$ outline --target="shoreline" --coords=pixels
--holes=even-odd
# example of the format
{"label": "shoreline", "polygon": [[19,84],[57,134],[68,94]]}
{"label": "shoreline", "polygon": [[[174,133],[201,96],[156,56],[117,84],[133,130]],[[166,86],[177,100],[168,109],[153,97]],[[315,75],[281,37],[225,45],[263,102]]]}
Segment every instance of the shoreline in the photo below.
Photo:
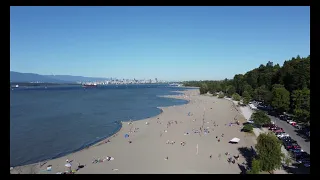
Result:
{"label": "shoreline", "polygon": [[[39,166],[41,167],[47,163],[49,161],[60,158],[65,157],[72,154],[86,150],[90,149],[90,148],[99,146],[107,143],[109,139],[110,140],[111,140],[115,137],[122,131],[125,124],[126,123],[131,121],[129,120],[126,121],[122,121],[118,122],[120,124],[120,128],[111,135],[96,142],[94,142],[90,145],[78,148],[80,150],[76,150],[69,153],[64,154],[62,153],[64,155],[54,157],[52,158],[37,162],[33,163],[29,163],[16,166],[11,166],[10,169],[11,167],[14,169],[18,167],[33,166],[41,165]],[[158,97],[172,99],[180,99],[184,100],[186,99],[173,96],[184,96],[185,91],[187,91],[190,89],[185,89],[187,90],[175,91],[169,91],[171,92],[180,93],[176,95],[166,95],[156,96]],[[154,116],[149,117],[142,119],[138,119],[131,122],[133,122],[146,120],[150,118],[155,118],[159,116],[163,113],[163,108],[169,107],[182,106],[190,103],[190,100],[185,100],[188,101],[185,104],[168,106],[160,107],[155,107],[160,110],[160,113]]]}
{"label": "shoreline", "polygon": [[[191,122],[192,118],[201,119],[203,112],[202,106],[206,109],[204,113],[210,115],[205,126],[209,126],[213,122],[212,118],[220,122],[220,127],[215,132],[220,133],[231,127],[224,126],[225,123],[232,122],[236,117],[243,116],[232,103],[215,97],[201,96],[198,89],[187,89],[179,92],[179,95],[166,95],[161,97],[187,100],[187,103],[183,104],[163,107],[157,107],[162,112],[155,116],[133,121],[132,125],[126,124],[127,121],[122,121],[120,129],[114,134],[84,149],[53,159],[51,159],[37,163],[14,167],[12,171],[13,174],[19,173],[26,174],[50,173],[59,172],[64,169],[63,165],[66,159],[73,159],[77,162],[85,163],[89,166],[76,172],[81,174],[112,173],[120,173],[114,170],[119,169],[125,173],[160,173],[183,173],[234,173],[238,174],[239,169],[236,165],[231,172],[223,166],[217,164],[215,168],[207,165],[203,166],[201,161],[206,161],[202,154],[197,158],[204,159],[199,162],[199,167],[193,167],[194,161],[198,161],[197,159],[189,160],[197,157],[188,158],[189,164],[180,164],[179,160],[174,161],[169,167],[162,158],[158,159],[157,158],[150,162],[155,156],[150,154],[158,156],[165,156],[164,154],[169,153],[171,158],[176,158],[180,159],[188,155],[193,148],[185,147],[187,152],[181,152],[181,150],[173,150],[180,144],[173,145],[171,150],[165,145],[166,137],[171,138],[185,139],[189,146],[194,146],[193,144],[198,142],[201,148],[201,154],[208,153],[213,149],[205,146],[216,146],[211,153],[218,151],[225,152],[225,146],[230,146],[229,151],[232,146],[224,143],[215,145],[214,138],[209,139],[212,133],[201,136],[188,135],[190,136],[183,136],[183,132],[194,127],[199,128],[200,126],[204,127],[204,122],[206,118],[201,121]],[[225,132],[229,134],[226,138],[238,137],[242,139],[240,144],[244,145],[252,143],[251,137],[245,135],[238,130],[236,126]],[[105,169],[105,165],[97,165],[89,163],[92,159],[105,155],[111,155],[117,160],[112,162],[106,162],[108,166],[116,166],[115,169]],[[174,119],[180,120],[172,127],[169,126],[168,132],[162,133],[165,124],[174,121]],[[47,172],[43,170],[44,165],[53,165],[54,172]],[[130,132],[132,128],[140,130],[130,134],[130,138],[126,139],[121,135]],[[130,163],[141,162],[141,165],[146,167],[131,166]],[[237,149],[232,149],[233,153],[238,153]],[[148,147],[154,150],[149,150],[142,147]],[[129,157],[128,152],[134,153]],[[187,116],[188,112],[193,114]],[[133,141],[131,145],[128,140]],[[107,142],[111,140],[111,145]],[[185,158],[182,162],[187,160]],[[184,168],[182,166],[189,166]]]}

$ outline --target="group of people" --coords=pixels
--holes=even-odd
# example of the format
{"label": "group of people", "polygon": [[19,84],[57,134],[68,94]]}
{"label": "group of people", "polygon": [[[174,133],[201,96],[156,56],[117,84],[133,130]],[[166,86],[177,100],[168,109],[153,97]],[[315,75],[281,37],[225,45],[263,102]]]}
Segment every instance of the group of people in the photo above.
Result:
{"label": "group of people", "polygon": [[[237,156],[229,157],[227,160],[228,163],[231,164],[229,163],[235,164],[235,162],[239,160],[240,156],[239,153]],[[225,155],[228,156],[231,154],[227,152],[226,151]]]}
{"label": "group of people", "polygon": [[171,141],[167,140],[166,144],[171,144],[171,145],[175,144],[175,141]]}

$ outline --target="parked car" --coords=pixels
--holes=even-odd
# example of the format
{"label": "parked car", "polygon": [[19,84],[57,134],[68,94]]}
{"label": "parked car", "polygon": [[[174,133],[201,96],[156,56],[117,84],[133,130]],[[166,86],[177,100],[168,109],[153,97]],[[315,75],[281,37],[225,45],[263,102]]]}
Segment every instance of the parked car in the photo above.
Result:
{"label": "parked car", "polygon": [[286,132],[278,132],[274,134],[277,136],[280,135]]}
{"label": "parked car", "polygon": [[298,153],[303,152],[303,150],[301,149],[290,149],[288,150],[289,152]]}
{"label": "parked car", "polygon": [[278,128],[271,130],[276,133],[283,132],[285,131],[281,128]]}
{"label": "parked car", "polygon": [[309,168],[310,166],[310,160],[309,162],[305,162],[304,165],[305,167]]}
{"label": "parked car", "polygon": [[296,129],[301,130],[302,128],[302,126],[301,126],[298,124],[294,126]]}
{"label": "parked car", "polygon": [[282,142],[290,142],[294,140],[290,137],[281,137],[280,140],[281,138]]}
{"label": "parked car", "polygon": [[274,125],[270,125],[269,127],[269,130],[272,130],[278,128],[278,126],[277,126],[273,124]]}
{"label": "parked car", "polygon": [[280,133],[282,134],[277,135],[278,138],[287,137],[289,137],[289,134],[285,133]]}
{"label": "parked car", "polygon": [[280,120],[286,120],[286,116],[282,114],[280,115],[279,116]]}
{"label": "parked car", "polygon": [[291,123],[295,121],[291,120],[287,120],[287,123],[291,124]]}
{"label": "parked car", "polygon": [[297,124],[297,123],[293,121],[290,123],[292,126],[296,126]]}
{"label": "parked car", "polygon": [[296,143],[292,143],[287,146],[289,150],[292,149],[296,150],[299,149],[301,150],[301,147]]}
{"label": "parked car", "polygon": [[310,158],[299,158],[301,159],[296,159],[296,162],[300,164],[303,163],[310,162]]}
{"label": "parked car", "polygon": [[294,154],[295,155],[294,158],[299,159],[310,158],[310,154],[309,154],[306,152],[300,152],[302,153]]}
{"label": "parked car", "polygon": [[285,149],[289,150],[290,149],[301,149],[301,148],[296,142],[286,141],[284,142],[283,142]]}

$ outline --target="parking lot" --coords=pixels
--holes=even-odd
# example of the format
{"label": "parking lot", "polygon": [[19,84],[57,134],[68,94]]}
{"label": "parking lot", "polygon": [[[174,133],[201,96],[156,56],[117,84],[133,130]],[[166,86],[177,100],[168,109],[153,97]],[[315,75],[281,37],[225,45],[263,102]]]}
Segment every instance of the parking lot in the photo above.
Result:
{"label": "parking lot", "polygon": [[[283,129],[286,133],[290,135],[291,138],[297,141],[297,142],[301,147],[304,151],[310,154],[310,142],[309,138],[304,135],[300,134],[296,128],[285,121],[280,119],[279,118],[274,116],[268,115],[273,122],[278,126]],[[254,102],[251,104],[253,104],[257,107],[258,107],[258,103]]]}
{"label": "parking lot", "polygon": [[304,135],[301,135],[296,132],[297,130],[296,128],[285,121],[279,119],[279,118],[272,116],[269,115],[269,116],[273,122],[275,122],[276,125],[282,128],[286,133],[290,135],[291,138],[297,141],[297,142],[301,147],[304,151],[310,154],[310,140],[309,142],[308,138],[302,137]]}

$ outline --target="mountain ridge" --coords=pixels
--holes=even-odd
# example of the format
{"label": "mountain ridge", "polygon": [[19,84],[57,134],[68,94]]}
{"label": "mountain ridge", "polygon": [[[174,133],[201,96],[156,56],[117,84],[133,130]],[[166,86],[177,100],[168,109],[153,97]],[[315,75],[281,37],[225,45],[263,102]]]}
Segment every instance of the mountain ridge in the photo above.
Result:
{"label": "mountain ridge", "polygon": [[34,73],[23,73],[14,71],[10,71],[10,82],[34,82],[53,83],[71,83],[80,82],[99,81],[110,80],[110,78],[106,78],[86,77],[82,76],[62,75],[42,75]]}

